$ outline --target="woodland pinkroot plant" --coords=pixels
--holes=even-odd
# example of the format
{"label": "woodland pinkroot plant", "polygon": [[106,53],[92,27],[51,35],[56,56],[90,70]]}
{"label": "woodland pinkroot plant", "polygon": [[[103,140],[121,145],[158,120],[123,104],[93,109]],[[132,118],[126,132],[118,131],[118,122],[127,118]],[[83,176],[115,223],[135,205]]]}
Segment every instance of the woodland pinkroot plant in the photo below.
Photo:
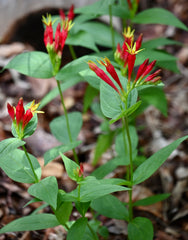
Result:
{"label": "woodland pinkroot plant", "polygon": [[[7,104],[8,113],[12,120],[12,138],[1,141],[0,146],[0,167],[12,180],[30,184],[28,191],[32,199],[27,203],[27,206],[33,202],[43,202],[43,205],[32,214],[15,220],[0,229],[0,234],[22,231],[34,231],[62,225],[67,232],[67,240],[90,240],[108,239],[108,229],[100,222],[96,216],[103,215],[109,218],[124,220],[128,223],[128,240],[152,240],[154,235],[152,223],[148,218],[135,216],[133,207],[142,205],[151,204],[164,200],[169,197],[170,193],[163,193],[134,202],[132,198],[133,187],[143,182],[153,175],[169,156],[188,136],[181,137],[148,158],[138,155],[138,137],[134,119],[151,104],[160,110],[162,114],[167,115],[167,103],[163,89],[164,85],[161,80],[161,68],[165,67],[169,70],[173,71],[177,70],[176,59],[168,53],[161,53],[156,48],[156,41],[144,42],[142,33],[135,41],[135,31],[128,26],[137,23],[156,23],[169,24],[187,31],[187,27],[169,12],[163,9],[149,9],[143,12],[137,13],[139,1],[135,0],[130,1],[100,0],[89,6],[77,9],[72,4],[67,15],[61,10],[59,16],[53,16],[49,14],[41,20],[44,24],[44,43],[46,47],[46,53],[38,51],[26,52],[16,56],[7,65],[4,69],[14,69],[23,74],[33,77],[44,79],[52,77],[56,79],[57,87],[47,94],[42,100],[40,104],[30,103],[24,107],[22,98],[20,98],[16,107]],[[36,130],[38,118],[36,113],[40,113],[40,110],[59,94],[63,110],[63,115],[53,119],[50,123],[50,130],[54,137],[59,141],[59,145],[45,152],[44,157],[44,164],[46,165],[56,158],[61,157],[67,174],[71,180],[75,182],[76,187],[70,192],[66,192],[58,186],[57,180],[53,175],[41,179],[41,167],[36,157],[28,153],[24,139],[32,135]],[[77,139],[83,123],[82,113],[77,111],[68,112],[64,104],[63,91],[82,81],[88,82],[83,102],[84,113],[90,108],[101,120],[102,133],[97,140],[92,164],[97,168],[88,176],[86,176],[81,157],[79,162],[76,149],[82,142]],[[99,167],[96,166],[101,156],[113,144],[114,153],[109,161]],[[126,178],[105,178],[119,166],[126,166]],[[113,14],[121,18],[124,26],[124,31],[122,35],[114,30],[112,18]],[[77,58],[73,46],[88,48],[93,51],[93,55],[88,55]],[[63,50],[66,43],[68,44],[73,61],[61,67],[64,56]],[[110,26],[94,20],[98,16],[106,15],[108,12],[110,17]],[[127,191],[129,200],[125,203],[120,201],[113,193]],[[73,209],[78,211],[78,218],[71,221]],[[51,208],[49,213],[38,212],[47,205]],[[73,151],[74,161],[66,156],[66,151]],[[107,47],[109,51],[100,53],[98,46]],[[166,45],[166,39],[160,39],[160,47]],[[88,210],[92,215],[92,220],[87,217]],[[120,123],[111,128],[110,125],[118,121]],[[100,95],[99,101],[95,101]],[[105,57],[100,59],[99,55]]]}

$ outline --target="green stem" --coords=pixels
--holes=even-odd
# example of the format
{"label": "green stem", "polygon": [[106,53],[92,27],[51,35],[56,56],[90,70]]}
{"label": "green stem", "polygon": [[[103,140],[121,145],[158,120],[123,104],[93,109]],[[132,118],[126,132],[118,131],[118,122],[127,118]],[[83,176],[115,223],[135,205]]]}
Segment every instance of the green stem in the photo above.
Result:
{"label": "green stem", "polygon": [[92,234],[94,238],[94,240],[98,240],[98,239],[95,234],[95,233],[89,224],[88,222],[87,225]]}
{"label": "green stem", "polygon": [[73,60],[77,59],[77,58],[76,54],[72,45],[69,45],[69,50],[71,54]]}
{"label": "green stem", "polygon": [[112,44],[112,48],[114,52],[115,50],[115,39],[113,26],[112,15],[112,6],[110,3],[109,8],[110,23],[111,32]]}
{"label": "green stem", "polygon": [[129,177],[128,181],[129,180],[131,184],[129,192],[129,204],[128,202],[129,208],[129,221],[132,221],[133,217],[133,210],[132,193],[133,177],[133,165],[132,150],[132,146],[130,134],[129,129],[128,123],[128,119],[126,118],[121,120],[123,121],[123,127],[125,127],[125,131],[127,136],[129,152],[129,158],[130,162],[129,167],[129,172],[128,177]]}
{"label": "green stem", "polygon": [[[57,84],[61,100],[61,101],[63,108],[66,121],[67,129],[69,137],[70,142],[72,142],[72,138],[71,134],[70,127],[69,123],[67,110],[64,103],[63,95],[61,89],[60,82],[56,79]],[[75,161],[79,166],[79,162],[78,157],[74,148],[73,149],[73,153]]]}
{"label": "green stem", "polygon": [[39,181],[39,180],[36,174],[33,166],[32,163],[31,158],[30,160],[29,154],[28,154],[26,149],[24,145],[22,147],[24,151],[29,163],[35,178],[35,182],[38,183]]}

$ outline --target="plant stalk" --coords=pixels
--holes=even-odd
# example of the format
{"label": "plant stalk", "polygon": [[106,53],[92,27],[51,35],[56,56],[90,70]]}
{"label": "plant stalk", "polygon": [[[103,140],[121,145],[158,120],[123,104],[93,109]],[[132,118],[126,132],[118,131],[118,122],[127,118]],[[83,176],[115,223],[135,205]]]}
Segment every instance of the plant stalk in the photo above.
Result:
{"label": "plant stalk", "polygon": [[69,46],[69,50],[71,54],[73,60],[77,59],[77,57],[74,49],[72,45],[67,45]]}
{"label": "plant stalk", "polygon": [[[69,123],[67,110],[65,106],[64,101],[63,95],[61,89],[60,82],[56,79],[57,84],[61,100],[61,101],[63,108],[66,121],[67,129],[69,137],[70,142],[72,142],[72,138],[70,129],[70,125]],[[79,166],[79,162],[78,157],[74,148],[73,149],[73,153],[75,161]]]}
{"label": "plant stalk", "polygon": [[24,145],[22,147],[24,151],[29,163],[35,178],[35,182],[38,183],[39,181],[39,180],[36,174],[31,160],[28,153],[27,152],[27,151]]}
{"label": "plant stalk", "polygon": [[[128,123],[128,119],[125,117],[126,118],[122,119],[123,123],[123,128],[124,126],[127,137],[128,142],[129,156],[129,160],[130,160],[128,176],[129,177],[128,181],[129,180],[131,184],[129,192],[129,202],[128,204],[129,208],[128,206],[129,214],[129,221],[132,221],[133,217],[133,210],[132,193],[133,176],[133,165],[132,150],[132,146],[130,134],[129,129]],[[126,142],[125,143],[126,145]]]}

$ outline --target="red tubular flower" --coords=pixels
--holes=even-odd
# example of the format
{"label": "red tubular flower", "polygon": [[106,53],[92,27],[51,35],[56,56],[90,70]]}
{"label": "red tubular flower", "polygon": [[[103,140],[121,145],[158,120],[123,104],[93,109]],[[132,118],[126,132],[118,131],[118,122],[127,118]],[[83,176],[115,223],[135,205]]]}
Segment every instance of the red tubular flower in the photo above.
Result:
{"label": "red tubular flower", "polygon": [[128,57],[128,62],[127,60],[128,64],[128,81],[131,81],[131,77],[135,62],[136,58],[136,54],[132,53],[134,54],[129,54]]}
{"label": "red tubular flower", "polygon": [[145,71],[148,65],[149,61],[149,59],[146,59],[140,66],[137,73],[135,80],[135,82],[140,78]]}
{"label": "red tubular flower", "polygon": [[106,74],[103,70],[98,67],[94,62],[90,61],[88,63],[90,69],[95,72],[95,74],[99,77],[109,85],[116,91],[118,92],[119,95],[120,93],[119,91],[112,81]]}
{"label": "red tubular flower", "polygon": [[69,21],[73,20],[75,15],[74,12],[74,5],[72,4],[69,10],[67,17],[68,17],[68,21]]}
{"label": "red tubular flower", "polygon": [[117,83],[121,89],[122,91],[123,89],[123,88],[118,76],[115,70],[114,66],[113,66],[108,58],[104,58],[104,62],[102,61],[100,61],[101,64],[105,66],[107,71]]}
{"label": "red tubular flower", "polygon": [[83,176],[84,170],[83,163],[80,163],[79,176],[79,177]]}
{"label": "red tubular flower", "polygon": [[7,106],[8,112],[10,116],[13,121],[15,120],[15,108],[8,103],[7,102]]}
{"label": "red tubular flower", "polygon": [[62,48],[61,44],[62,40],[61,25],[59,22],[56,29],[55,38],[55,51],[56,53],[60,52],[61,55]]}
{"label": "red tubular flower", "polygon": [[140,34],[136,42],[136,50],[137,52],[140,48],[142,43],[143,35],[144,34]]}
{"label": "red tubular flower", "polygon": [[156,71],[152,74],[147,77],[144,81],[145,82],[147,82],[152,81],[156,79],[156,76],[158,79],[157,75],[161,72],[161,69],[160,69]]}
{"label": "red tubular flower", "polygon": [[129,9],[132,9],[132,5],[131,0],[127,0],[128,6],[129,4]]}
{"label": "red tubular flower", "polygon": [[152,72],[153,67],[155,66],[156,60],[153,61],[147,66],[145,71],[143,72],[142,77],[142,78],[146,76],[151,70]]}
{"label": "red tubular flower", "polygon": [[24,115],[23,118],[22,129],[26,128],[25,127],[29,122],[32,118],[33,116],[33,114],[29,108]]}
{"label": "red tubular flower", "polygon": [[20,98],[18,103],[16,107],[16,121],[18,126],[19,124],[23,119],[23,118],[25,111],[23,105],[23,98]]}
{"label": "red tubular flower", "polygon": [[60,17],[64,22],[66,18],[66,17],[64,12],[61,8],[59,11]]}

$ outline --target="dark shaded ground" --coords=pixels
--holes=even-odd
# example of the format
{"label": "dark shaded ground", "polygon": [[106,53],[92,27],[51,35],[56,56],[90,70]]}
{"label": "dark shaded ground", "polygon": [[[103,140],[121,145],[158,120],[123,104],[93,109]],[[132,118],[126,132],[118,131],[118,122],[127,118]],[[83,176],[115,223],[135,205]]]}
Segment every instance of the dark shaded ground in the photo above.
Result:
{"label": "dark shaded ground", "polygon": [[[142,26],[136,26],[137,33],[143,32],[145,39],[163,36],[180,41],[185,45],[181,46],[167,46],[168,51],[179,58],[178,62],[180,73],[175,74],[165,70],[162,72],[169,109],[167,119],[163,116],[153,107],[149,107],[137,120],[137,124],[139,131],[139,143],[145,156],[149,156],[163,146],[180,137],[188,134],[188,72],[187,68],[188,64],[188,34],[184,31],[158,25],[153,26],[147,25]],[[155,175],[141,185],[137,186],[134,190],[133,199],[136,200],[158,193],[170,192],[171,196],[168,200],[149,206],[136,208],[134,212],[135,216],[144,216],[150,218],[154,225],[155,233],[155,240],[188,240],[188,142],[184,141],[181,145],[170,157]],[[55,80],[51,79],[46,80],[36,79],[15,74],[14,72],[5,71],[0,77],[0,139],[2,140],[11,136],[11,122],[6,109],[6,105],[7,101],[15,105],[21,95],[24,99],[25,103],[35,99],[39,102],[49,90],[56,86]],[[31,205],[23,209],[24,204],[30,200],[27,190],[29,185],[13,182],[1,170],[0,175],[0,227],[19,217],[28,215],[38,207],[40,203],[31,204]],[[43,155],[46,150],[59,144],[49,132],[49,122],[55,117],[62,114],[59,97],[44,108],[45,115],[40,115],[38,128],[35,134],[27,140],[28,150],[37,157],[42,166],[43,164]],[[90,111],[84,115],[84,125],[79,136],[83,143],[78,150],[79,157],[83,160],[86,173],[87,175],[94,169],[91,165],[95,142],[100,121]],[[33,49],[41,50],[41,45],[33,44],[42,41],[40,34],[37,39],[28,39],[18,27],[18,32],[15,31],[15,35],[10,37],[8,46],[0,45],[0,58],[4,65],[8,58],[27,49]],[[46,240],[65,239],[65,232],[61,226],[55,228],[42,231],[19,233],[11,233],[0,236],[0,240],[9,239],[32,240],[41,239]],[[158,1],[148,1],[141,1],[141,9],[152,7],[153,5],[167,8],[182,20],[188,26],[188,19],[187,15],[188,5],[187,0],[181,1],[169,0],[164,2]],[[66,105],[69,111],[76,110],[83,111],[83,99],[86,83],[80,83],[67,91],[64,95]],[[67,177],[60,159],[58,159],[48,165],[43,170],[43,177],[53,175],[57,177],[60,186],[69,191],[75,186]],[[110,233],[109,240],[121,240],[126,239],[126,225],[123,221],[107,219],[101,216],[100,219],[103,224],[108,227]],[[111,175],[117,177],[123,177],[125,173],[125,168],[119,168]],[[111,157],[108,151],[102,158],[99,165],[107,161]],[[126,193],[119,193],[118,196],[122,201],[126,201],[127,197]],[[64,53],[67,62],[69,58],[68,48],[65,48]],[[78,216],[75,210],[72,217],[74,220]],[[50,210],[48,207],[43,210],[48,213]],[[12,44],[13,40],[19,40],[18,43]],[[15,38],[18,34],[20,38]],[[68,157],[72,157],[71,152]],[[90,218],[90,212],[87,217]]]}

